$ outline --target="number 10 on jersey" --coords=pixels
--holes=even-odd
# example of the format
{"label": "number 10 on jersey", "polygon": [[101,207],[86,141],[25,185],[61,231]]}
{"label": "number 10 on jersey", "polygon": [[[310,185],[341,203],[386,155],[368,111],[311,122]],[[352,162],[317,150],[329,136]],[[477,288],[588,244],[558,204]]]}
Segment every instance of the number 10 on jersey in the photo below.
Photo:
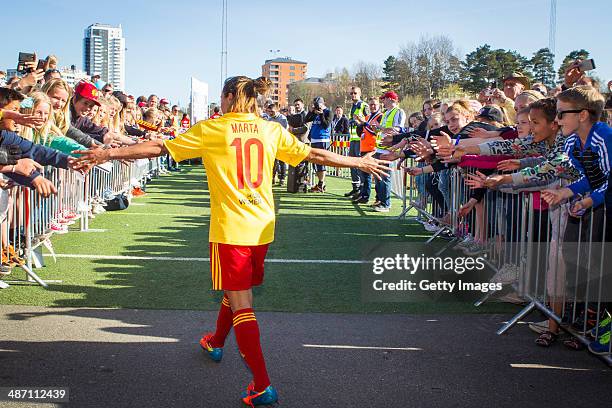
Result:
{"label": "number 10 on jersey", "polygon": [[[259,139],[253,138],[247,139],[243,145],[243,140],[240,138],[235,138],[230,145],[236,149],[237,179],[238,189],[244,189],[245,185],[245,181],[248,186],[253,189],[257,188],[262,184],[263,178],[263,160],[264,148],[262,143]],[[256,179],[253,181],[252,166],[253,159],[256,160]]]}

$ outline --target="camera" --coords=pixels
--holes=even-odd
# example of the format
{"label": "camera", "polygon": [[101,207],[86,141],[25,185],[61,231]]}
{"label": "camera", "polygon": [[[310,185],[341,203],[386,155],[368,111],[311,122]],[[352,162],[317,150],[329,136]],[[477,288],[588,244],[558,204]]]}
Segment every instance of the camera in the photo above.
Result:
{"label": "camera", "polygon": [[313,107],[315,111],[321,111],[323,110],[324,102],[323,98],[321,97],[315,97],[313,100]]}

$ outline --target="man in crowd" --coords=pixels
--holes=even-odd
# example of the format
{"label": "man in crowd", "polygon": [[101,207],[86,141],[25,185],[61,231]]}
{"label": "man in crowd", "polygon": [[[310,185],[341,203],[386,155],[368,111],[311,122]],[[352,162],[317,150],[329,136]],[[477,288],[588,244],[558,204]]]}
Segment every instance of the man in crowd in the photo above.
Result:
{"label": "man in crowd", "polygon": [[[365,118],[363,129],[360,140],[360,153],[362,156],[376,150],[377,138],[377,128],[383,115],[380,108],[380,102],[378,98],[371,98],[369,101],[369,107],[370,113]],[[371,174],[360,171],[360,186],[359,197],[354,198],[352,203],[361,204],[366,204],[368,203],[371,191]],[[378,201],[376,205],[381,204]]]}
{"label": "man in crowd", "polygon": [[[351,87],[349,92],[352,102],[351,111],[349,117],[349,128],[350,132],[349,143],[349,156],[354,157],[360,157],[360,136],[362,131],[365,118],[369,113],[367,104],[361,100],[361,89],[356,86]],[[344,194],[345,197],[350,197],[353,199],[360,197],[360,176],[357,169],[351,169],[352,190]]]}
{"label": "man in crowd", "polygon": [[[305,118],[305,123],[312,122],[310,133],[311,147],[328,150],[330,145],[331,135],[331,123],[332,115],[330,110],[325,106],[325,102],[323,98],[319,96],[314,98],[311,108]],[[325,182],[326,166],[315,163],[315,170],[318,181],[317,185],[310,189],[310,192],[325,192]]]}
{"label": "man in crowd", "polygon": [[[385,109],[384,113],[380,121],[379,130],[385,132],[393,131],[400,132],[405,125],[406,117],[405,111],[399,107],[399,96],[393,91],[388,91],[381,98]],[[375,186],[376,194],[376,202],[373,210],[377,212],[385,213],[389,212],[391,205],[390,199],[391,197],[391,180],[389,176],[383,176],[380,180],[376,180]]]}
{"label": "man in crowd", "polygon": [[288,130],[302,142],[305,143],[309,143],[309,128],[305,121],[306,116],[305,105],[301,98],[294,99],[294,105],[295,113],[288,117],[289,126]]}
{"label": "man in crowd", "polygon": [[514,124],[516,121],[516,112],[514,108],[514,101],[518,95],[519,95],[524,91],[530,89],[529,80],[524,74],[515,72],[503,80],[503,93],[496,89],[493,92],[493,102],[499,106],[503,113],[506,124]]}
{"label": "man in crowd", "polygon": [[334,135],[338,135],[338,137],[349,134],[349,125],[348,118],[344,115],[342,106],[337,106],[334,110],[334,115],[332,121],[332,131]]}
{"label": "man in crowd", "polygon": [[[267,104],[265,112],[267,116],[266,120],[278,123],[285,129],[289,128],[287,119],[284,115],[279,112],[279,106],[277,102],[272,102]],[[278,174],[278,182],[279,186],[284,186],[287,173],[287,164],[278,159],[275,159],[273,174],[273,185]]]}

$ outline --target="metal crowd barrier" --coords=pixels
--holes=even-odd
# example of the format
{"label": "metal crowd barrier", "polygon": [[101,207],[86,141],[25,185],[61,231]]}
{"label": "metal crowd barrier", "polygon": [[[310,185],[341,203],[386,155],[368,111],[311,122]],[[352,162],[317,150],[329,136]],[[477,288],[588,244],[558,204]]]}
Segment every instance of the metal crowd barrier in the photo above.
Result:
{"label": "metal crowd barrier", "polygon": [[[350,135],[346,134],[338,134],[332,133],[330,145],[330,149],[329,150],[340,155],[349,156],[349,146],[350,144],[349,139]],[[350,169],[346,168],[327,167],[327,175],[337,177],[346,178],[350,179],[351,177]]]}
{"label": "metal crowd barrier", "polygon": [[130,194],[133,187],[140,186],[153,177],[158,176],[161,168],[159,158],[147,160],[138,160],[131,162],[123,162],[115,161],[102,166],[96,166],[86,175],[68,170],[49,167],[44,170],[44,176],[54,183],[58,191],[56,195],[43,199],[36,191],[20,186],[0,191],[0,210],[2,238],[2,263],[21,269],[26,273],[26,281],[10,280],[0,271],[0,289],[9,287],[9,283],[37,283],[45,288],[50,281],[45,281],[38,276],[34,269],[42,266],[42,259],[37,249],[44,244],[55,258],[50,238],[55,233],[64,233],[68,225],[80,222],[80,231],[88,231],[90,212],[95,205],[100,205],[122,193]]}
{"label": "metal crowd barrier", "polygon": [[[593,345],[594,340],[610,335],[610,312],[612,308],[612,270],[606,262],[612,260],[612,227],[603,205],[577,218],[569,214],[570,204],[564,203],[550,209],[538,193],[545,188],[557,188],[566,185],[563,181],[520,189],[507,188],[478,190],[472,189],[465,184],[465,175],[475,173],[476,168],[455,166],[448,170],[448,177],[435,173],[407,177],[402,216],[414,209],[420,222],[436,227],[427,229],[433,233],[428,243],[443,235],[449,241],[438,254],[453,249],[462,251],[471,256],[486,255],[486,263],[494,273],[490,282],[503,283],[506,301],[525,304],[524,308],[496,332],[502,335],[533,311],[537,310],[574,338],[583,346]],[[612,342],[608,341],[607,345],[590,350],[612,367]],[[477,201],[468,215],[460,217],[460,208],[471,199]],[[479,306],[492,297],[495,292],[489,292],[474,304]],[[413,167],[419,164],[408,158],[402,167]]]}

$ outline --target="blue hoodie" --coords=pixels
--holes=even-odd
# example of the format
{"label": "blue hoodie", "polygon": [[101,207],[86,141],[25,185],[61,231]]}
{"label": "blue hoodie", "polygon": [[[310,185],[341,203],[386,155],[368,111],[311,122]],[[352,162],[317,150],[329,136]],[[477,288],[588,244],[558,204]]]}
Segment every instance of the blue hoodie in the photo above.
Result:
{"label": "blue hoodie", "polygon": [[[55,167],[66,169],[68,168],[68,160],[69,156],[56,150],[37,144],[31,142],[10,131],[4,130],[0,130],[0,145],[4,146],[15,145],[20,148],[24,158],[29,158],[44,166],[49,165]],[[35,178],[40,175],[40,172],[35,171],[28,177],[13,173],[5,173],[5,175],[21,185],[31,186],[31,181]]]}

